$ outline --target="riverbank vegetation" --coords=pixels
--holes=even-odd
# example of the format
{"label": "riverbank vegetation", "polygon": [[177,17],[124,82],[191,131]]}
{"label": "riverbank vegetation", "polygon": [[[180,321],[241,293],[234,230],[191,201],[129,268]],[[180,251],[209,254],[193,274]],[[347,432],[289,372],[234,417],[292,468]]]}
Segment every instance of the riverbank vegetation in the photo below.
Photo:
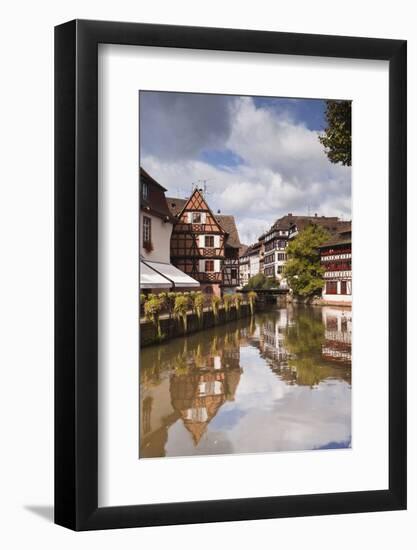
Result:
{"label": "riverbank vegetation", "polygon": [[247,284],[243,287],[245,291],[246,290],[277,289],[280,287],[280,283],[277,279],[270,277],[265,276],[263,273],[259,273],[251,277],[250,277]]}
{"label": "riverbank vegetation", "polygon": [[[223,323],[240,317],[243,304],[249,306],[244,315],[250,310],[250,316],[254,316],[257,294],[253,291],[246,293],[234,293],[226,294],[222,297],[215,295],[206,295],[202,292],[162,292],[158,294],[140,295],[140,317],[152,323],[156,330],[156,342],[164,341],[168,335],[164,333],[166,328],[162,329],[163,321],[176,322],[181,324],[181,333],[185,335],[196,330],[201,330],[206,326],[207,322],[205,318],[207,314],[212,314],[212,323],[216,324],[221,321]],[[190,330],[189,322],[195,316]]]}

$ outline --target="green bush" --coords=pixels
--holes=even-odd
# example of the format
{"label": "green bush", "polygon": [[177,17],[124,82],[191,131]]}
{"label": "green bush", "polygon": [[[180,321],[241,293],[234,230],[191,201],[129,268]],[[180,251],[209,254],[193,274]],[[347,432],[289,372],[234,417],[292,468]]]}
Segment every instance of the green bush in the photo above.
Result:
{"label": "green bush", "polygon": [[187,314],[190,304],[190,300],[188,296],[184,294],[182,295],[177,295],[175,299],[174,310],[174,317],[177,319],[181,319],[183,323],[184,333],[188,332],[187,331]]}
{"label": "green bush", "polygon": [[159,317],[163,306],[163,299],[156,295],[150,295],[144,304],[144,310],[146,319],[152,322],[157,329],[157,333],[158,339],[162,339],[163,335],[161,330]]}

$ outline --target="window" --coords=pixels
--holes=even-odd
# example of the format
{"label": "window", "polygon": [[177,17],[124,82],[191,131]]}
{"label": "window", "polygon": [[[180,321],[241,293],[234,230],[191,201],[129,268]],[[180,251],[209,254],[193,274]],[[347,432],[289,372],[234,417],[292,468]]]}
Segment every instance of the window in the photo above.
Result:
{"label": "window", "polygon": [[343,294],[347,294],[347,281],[341,281],[341,289],[340,293]]}
{"label": "window", "polygon": [[146,201],[148,198],[148,191],[149,193],[148,183],[144,182],[142,182],[142,199]]}
{"label": "window", "polygon": [[212,260],[206,260],[205,263],[205,271],[208,272],[214,272],[214,261]]}
{"label": "window", "polygon": [[143,245],[145,246],[149,246],[151,242],[151,218],[144,216],[143,219]]}
{"label": "window", "polygon": [[214,247],[214,236],[205,236],[205,247]]}
{"label": "window", "polygon": [[277,256],[278,261],[285,261],[286,259],[286,254],[284,253],[278,253]]}
{"label": "window", "polygon": [[231,278],[233,279],[237,279],[237,270],[235,269],[231,269]]}
{"label": "window", "polygon": [[199,224],[201,223],[201,213],[199,212],[193,212],[191,216],[192,222],[192,223]]}
{"label": "window", "polygon": [[280,265],[278,265],[277,268],[277,272],[278,274],[282,274],[283,272],[284,266]]}
{"label": "window", "polygon": [[337,294],[337,282],[335,281],[327,281],[326,284],[326,294]]}

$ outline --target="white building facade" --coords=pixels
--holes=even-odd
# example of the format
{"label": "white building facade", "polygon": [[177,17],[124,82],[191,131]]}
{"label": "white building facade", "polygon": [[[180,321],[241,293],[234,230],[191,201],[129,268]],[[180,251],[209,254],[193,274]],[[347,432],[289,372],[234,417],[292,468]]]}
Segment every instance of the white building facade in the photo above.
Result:
{"label": "white building facade", "polygon": [[200,287],[200,283],[172,265],[170,261],[170,244],[174,220],[169,210],[165,196],[165,189],[145,171],[141,167],[140,172],[140,213],[139,217],[140,229],[139,239],[140,243],[140,292],[157,292],[176,289],[180,290]]}

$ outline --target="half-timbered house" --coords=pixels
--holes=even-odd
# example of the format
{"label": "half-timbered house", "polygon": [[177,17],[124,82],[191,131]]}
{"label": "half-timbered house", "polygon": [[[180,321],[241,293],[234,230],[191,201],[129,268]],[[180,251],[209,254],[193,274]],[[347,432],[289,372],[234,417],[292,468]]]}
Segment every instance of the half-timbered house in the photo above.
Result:
{"label": "half-timbered house", "polygon": [[249,273],[249,260],[248,251],[249,247],[243,244],[240,250],[239,264],[240,286],[244,286],[248,284],[250,274]]}
{"label": "half-timbered house", "polygon": [[260,273],[260,255],[261,245],[259,241],[249,246],[246,253],[248,257],[249,261],[249,278],[250,278]]}
{"label": "half-timbered house", "polygon": [[342,305],[350,305],[352,302],[352,258],[351,235],[351,224],[341,228],[338,233],[320,247],[321,264],[324,269],[324,285],[322,295],[324,301],[331,303],[336,303]]}
{"label": "half-timbered house", "polygon": [[205,293],[219,295],[239,286],[239,253],[240,241],[233,216],[214,214],[211,210],[201,190],[196,188],[188,199],[181,199],[168,197],[167,200],[171,213],[176,219],[171,239],[170,253],[173,264],[190,276],[200,282],[201,288]]}
{"label": "half-timbered house", "polygon": [[226,231],[227,235],[225,242],[224,258],[223,265],[223,276],[222,289],[224,293],[234,292],[240,284],[239,261],[239,252],[242,247],[235,221],[234,216],[230,215],[223,215],[217,214],[216,219],[220,224],[222,228]]}
{"label": "half-timbered house", "polygon": [[334,235],[345,228],[349,226],[350,222],[341,221],[338,217],[319,216],[316,214],[313,216],[300,216],[290,213],[279,218],[263,236],[264,242],[264,274],[268,277],[278,278],[285,286],[285,281],[283,277],[284,269],[287,259],[286,249],[289,242],[294,238],[309,225],[317,225],[327,230],[330,235]]}

